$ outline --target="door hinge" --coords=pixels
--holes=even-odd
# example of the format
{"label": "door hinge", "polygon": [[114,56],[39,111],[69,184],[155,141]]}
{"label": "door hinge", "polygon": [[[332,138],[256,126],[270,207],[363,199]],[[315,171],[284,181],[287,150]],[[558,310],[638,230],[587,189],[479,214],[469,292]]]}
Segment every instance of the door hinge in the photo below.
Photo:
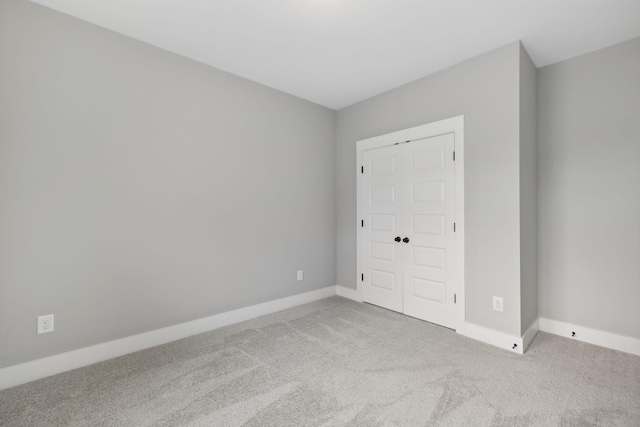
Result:
{"label": "door hinge", "polygon": [[362,218],[361,223],[361,227],[364,227],[364,221]]}
{"label": "door hinge", "polygon": [[364,274],[361,274],[361,281],[364,281]]}
{"label": "door hinge", "polygon": [[457,294],[454,294],[454,304],[458,303],[457,302]]}
{"label": "door hinge", "polygon": [[361,166],[361,172],[363,175],[364,171],[364,166]]}
{"label": "door hinge", "polygon": [[454,233],[456,230],[456,224],[454,221],[453,228]]}
{"label": "door hinge", "polygon": [[455,161],[455,151],[453,151],[453,161]]}

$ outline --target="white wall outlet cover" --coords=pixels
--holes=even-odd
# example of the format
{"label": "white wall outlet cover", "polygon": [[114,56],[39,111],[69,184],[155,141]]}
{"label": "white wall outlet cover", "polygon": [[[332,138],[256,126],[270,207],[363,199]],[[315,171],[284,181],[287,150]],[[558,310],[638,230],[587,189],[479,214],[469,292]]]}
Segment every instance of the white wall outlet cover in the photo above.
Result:
{"label": "white wall outlet cover", "polygon": [[299,281],[303,280],[303,270],[298,270],[297,273],[297,280]]}
{"label": "white wall outlet cover", "polygon": [[494,311],[503,312],[503,298],[494,296],[493,299],[493,309]]}
{"label": "white wall outlet cover", "polygon": [[37,319],[37,334],[42,334],[52,332],[54,331],[54,317],[53,313],[48,315],[40,316]]}

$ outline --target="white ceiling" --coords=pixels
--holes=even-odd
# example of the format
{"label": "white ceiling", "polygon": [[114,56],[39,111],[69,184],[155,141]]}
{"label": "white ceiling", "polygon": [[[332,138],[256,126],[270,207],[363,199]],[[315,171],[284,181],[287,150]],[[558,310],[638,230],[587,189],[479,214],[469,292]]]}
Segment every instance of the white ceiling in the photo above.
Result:
{"label": "white ceiling", "polygon": [[32,0],[38,3],[209,65],[334,109],[339,109],[516,40],[521,40],[538,67],[640,36],[640,0],[107,0]]}

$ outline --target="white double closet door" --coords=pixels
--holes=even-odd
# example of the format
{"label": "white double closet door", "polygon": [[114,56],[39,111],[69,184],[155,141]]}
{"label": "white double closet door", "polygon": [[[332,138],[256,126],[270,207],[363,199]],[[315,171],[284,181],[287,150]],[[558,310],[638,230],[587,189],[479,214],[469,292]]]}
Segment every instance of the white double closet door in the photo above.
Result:
{"label": "white double closet door", "polygon": [[450,133],[395,145],[363,151],[362,189],[364,193],[360,201],[363,214],[363,278],[363,301],[421,319],[455,329],[455,240],[454,236],[455,208],[454,134]]}

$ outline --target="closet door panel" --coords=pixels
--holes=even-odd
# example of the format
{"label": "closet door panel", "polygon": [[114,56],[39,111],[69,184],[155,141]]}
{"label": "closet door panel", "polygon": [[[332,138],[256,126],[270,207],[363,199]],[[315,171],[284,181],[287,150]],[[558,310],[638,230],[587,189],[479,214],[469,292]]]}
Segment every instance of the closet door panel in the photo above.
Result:
{"label": "closet door panel", "polygon": [[454,296],[455,262],[454,215],[455,211],[454,184],[454,164],[453,160],[454,134],[447,134],[408,143],[403,145],[403,184],[404,194],[402,215],[405,226],[404,230],[408,240],[403,249],[403,312],[408,315],[449,327],[455,327]]}
{"label": "closet door panel", "polygon": [[395,240],[401,235],[403,230],[402,217],[403,183],[401,150],[397,145],[368,151],[363,154],[363,164],[364,168],[363,187],[365,193],[363,210],[364,214],[363,271],[363,301],[402,313],[403,272],[402,255],[402,243]]}

